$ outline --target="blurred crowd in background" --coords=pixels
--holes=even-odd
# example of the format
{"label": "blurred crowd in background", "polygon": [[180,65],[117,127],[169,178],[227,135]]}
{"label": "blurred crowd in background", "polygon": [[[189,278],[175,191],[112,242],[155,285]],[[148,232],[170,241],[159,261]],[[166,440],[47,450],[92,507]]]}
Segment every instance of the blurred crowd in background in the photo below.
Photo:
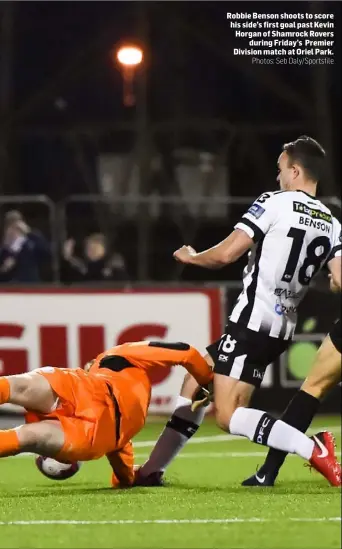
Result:
{"label": "blurred crowd in background", "polygon": [[0,282],[6,282],[29,283],[41,281],[41,269],[45,264],[51,260],[51,254],[50,245],[46,238],[38,231],[30,227],[25,220],[19,210],[13,210],[5,214],[2,243],[0,249]]}
{"label": "blurred crowd in background", "polygon": [[[217,283],[235,283],[240,279],[247,259],[243,255],[237,262],[218,270],[199,269],[195,267],[182,265],[173,259],[173,252],[183,244],[191,244],[198,252],[206,249],[228,236],[246,208],[245,203],[228,208],[228,216],[212,219],[202,217],[198,219],[185,216],[177,221],[165,213],[154,219],[151,215],[145,223],[143,216],[131,220],[124,216],[108,216],[107,223],[102,224],[103,231],[89,214],[68,220],[65,227],[56,220],[56,227],[50,226],[47,216],[33,215],[24,215],[22,210],[12,209],[0,213],[1,238],[0,243],[0,286],[36,284],[58,284],[71,285],[94,284],[126,286],[136,283],[186,283],[190,284]],[[317,283],[327,287],[324,271],[317,279]],[[327,198],[327,203],[338,216],[339,208],[332,206]],[[103,218],[107,216],[105,207],[102,211]]]}
{"label": "blurred crowd in background", "polygon": [[[51,270],[52,252],[52,246],[50,241],[38,230],[28,224],[19,210],[9,210],[4,216],[2,240],[0,248],[0,283],[15,283],[19,284],[38,283],[49,278],[47,273]],[[81,242],[77,242],[73,239],[67,239],[63,244],[60,253],[60,267],[61,281],[68,284],[73,283],[110,281],[127,281],[129,277],[126,268],[124,257],[108,246],[104,235],[100,233],[94,233],[86,236]]]}

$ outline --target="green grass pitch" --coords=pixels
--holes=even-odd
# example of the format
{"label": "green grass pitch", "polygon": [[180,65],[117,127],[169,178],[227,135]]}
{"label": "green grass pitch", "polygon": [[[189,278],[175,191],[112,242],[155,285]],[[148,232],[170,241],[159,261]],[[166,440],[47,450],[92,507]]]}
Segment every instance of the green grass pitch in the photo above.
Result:
{"label": "green grass pitch", "polygon": [[[32,456],[2,459],[0,465],[0,548],[7,548],[254,548],[341,548],[341,494],[339,489],[330,487],[324,478],[305,467],[302,459],[292,456],[288,458],[274,489],[240,487],[240,482],[255,471],[258,464],[262,464],[265,448],[240,439],[222,440],[222,434],[209,418],[167,472],[168,487],[162,488],[136,488],[129,490],[112,490],[109,486],[110,469],[105,459],[83,465],[79,473],[67,481],[54,482],[42,476],[36,468]],[[145,460],[165,421],[149,423],[136,439],[136,462],[141,464]],[[315,430],[325,427],[333,428],[340,453],[340,431],[339,418],[322,417],[315,421]]]}

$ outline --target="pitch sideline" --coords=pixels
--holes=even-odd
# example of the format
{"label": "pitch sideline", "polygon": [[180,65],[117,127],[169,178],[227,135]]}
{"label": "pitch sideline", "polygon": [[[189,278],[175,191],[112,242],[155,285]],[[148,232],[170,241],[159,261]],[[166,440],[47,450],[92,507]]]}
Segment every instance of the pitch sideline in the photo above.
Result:
{"label": "pitch sideline", "polygon": [[[192,444],[197,444],[215,442],[224,442],[236,440],[246,440],[246,438],[238,435],[223,434],[221,435],[212,435],[192,438],[188,441],[187,445]],[[156,440],[152,441],[141,441],[133,442],[134,448],[142,448],[152,446],[156,443]],[[341,435],[341,426],[334,425],[332,426],[324,427],[324,430],[332,432],[334,434]],[[318,432],[319,427],[314,428],[310,428],[308,431],[308,435],[314,434]]]}
{"label": "pitch sideline", "polygon": [[[191,452],[180,453],[175,459],[194,459],[201,458],[205,459],[212,458],[241,458],[260,457],[264,457],[267,455],[267,451],[263,452],[199,452],[189,453]],[[135,458],[146,458],[150,455],[147,453],[135,453]],[[295,454],[288,454],[288,457],[299,457]],[[334,455],[340,456],[342,452],[338,451]]]}
{"label": "pitch sideline", "polygon": [[[186,445],[196,444],[200,444],[216,442],[226,442],[238,440],[248,440],[244,437],[235,435],[224,434],[222,435],[213,435],[191,438]],[[259,457],[265,454],[261,452],[242,452],[240,453],[237,452],[233,453],[222,453],[222,457]],[[157,441],[155,440],[149,440],[147,441],[141,441],[133,442],[134,449],[139,448],[146,448],[154,446]],[[325,427],[324,430],[329,431],[336,435],[341,435],[341,427],[337,425]],[[34,455],[31,453],[23,453],[16,456],[12,456],[16,459]],[[316,433],[318,428],[308,430],[308,435]],[[212,457],[218,457],[219,453],[213,452]],[[182,454],[177,457],[184,457],[191,454]],[[140,457],[145,457],[145,454],[140,454]],[[210,453],[205,457],[211,457]],[[139,457],[138,453],[135,457]]]}
{"label": "pitch sideline", "polygon": [[[126,520],[105,520],[101,521],[91,520],[59,520],[15,521],[0,521],[0,526],[27,526],[50,525],[128,525],[161,524],[218,524],[247,523],[259,523],[274,522],[278,519],[270,519],[254,517],[248,518],[242,518],[232,517],[234,518],[216,519],[164,519],[136,520],[132,519]],[[337,517],[293,518],[291,517],[286,519],[282,518],[283,521],[296,522],[341,522],[341,517]]]}

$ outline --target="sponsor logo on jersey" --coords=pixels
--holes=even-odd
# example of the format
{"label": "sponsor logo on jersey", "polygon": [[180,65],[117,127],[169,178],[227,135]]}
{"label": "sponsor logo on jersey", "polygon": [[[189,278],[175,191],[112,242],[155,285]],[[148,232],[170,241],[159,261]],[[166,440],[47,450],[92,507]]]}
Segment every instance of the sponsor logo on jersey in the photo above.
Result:
{"label": "sponsor logo on jersey", "polygon": [[261,206],[258,204],[255,203],[249,208],[248,213],[250,214],[257,219],[261,217],[265,211],[265,209]]}
{"label": "sponsor logo on jersey", "polygon": [[265,372],[259,372],[261,371],[257,369],[253,369],[253,378],[254,378],[258,379],[263,380],[263,379]]}
{"label": "sponsor logo on jersey", "polygon": [[294,201],[293,204],[293,211],[297,213],[305,214],[314,219],[320,220],[324,221],[328,223],[332,223],[332,218],[331,214],[328,213],[321,210],[316,209],[308,207],[306,204],[300,202]]}
{"label": "sponsor logo on jersey", "polygon": [[275,306],[275,312],[280,316],[291,313],[296,313],[297,311],[297,307],[295,306],[286,306],[282,304],[278,303]]}
{"label": "sponsor logo on jersey", "polygon": [[286,299],[299,299],[300,297],[300,295],[294,291],[282,288],[276,288],[274,292],[275,295],[279,297],[281,296],[285,298]]}
{"label": "sponsor logo on jersey", "polygon": [[220,354],[218,358],[218,360],[224,362],[228,362],[229,357],[225,355],[221,354]]}

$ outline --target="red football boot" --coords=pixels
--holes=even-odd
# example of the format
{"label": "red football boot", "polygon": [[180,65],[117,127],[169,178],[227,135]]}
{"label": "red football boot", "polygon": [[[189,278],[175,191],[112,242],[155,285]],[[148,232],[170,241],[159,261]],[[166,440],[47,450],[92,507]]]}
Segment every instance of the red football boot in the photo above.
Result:
{"label": "red football boot", "polygon": [[315,444],[312,456],[309,461],[312,467],[326,478],[332,486],[340,487],[342,474],[341,471],[341,465],[337,460],[335,454],[335,440],[332,433],[325,431],[312,436],[311,438]]}

